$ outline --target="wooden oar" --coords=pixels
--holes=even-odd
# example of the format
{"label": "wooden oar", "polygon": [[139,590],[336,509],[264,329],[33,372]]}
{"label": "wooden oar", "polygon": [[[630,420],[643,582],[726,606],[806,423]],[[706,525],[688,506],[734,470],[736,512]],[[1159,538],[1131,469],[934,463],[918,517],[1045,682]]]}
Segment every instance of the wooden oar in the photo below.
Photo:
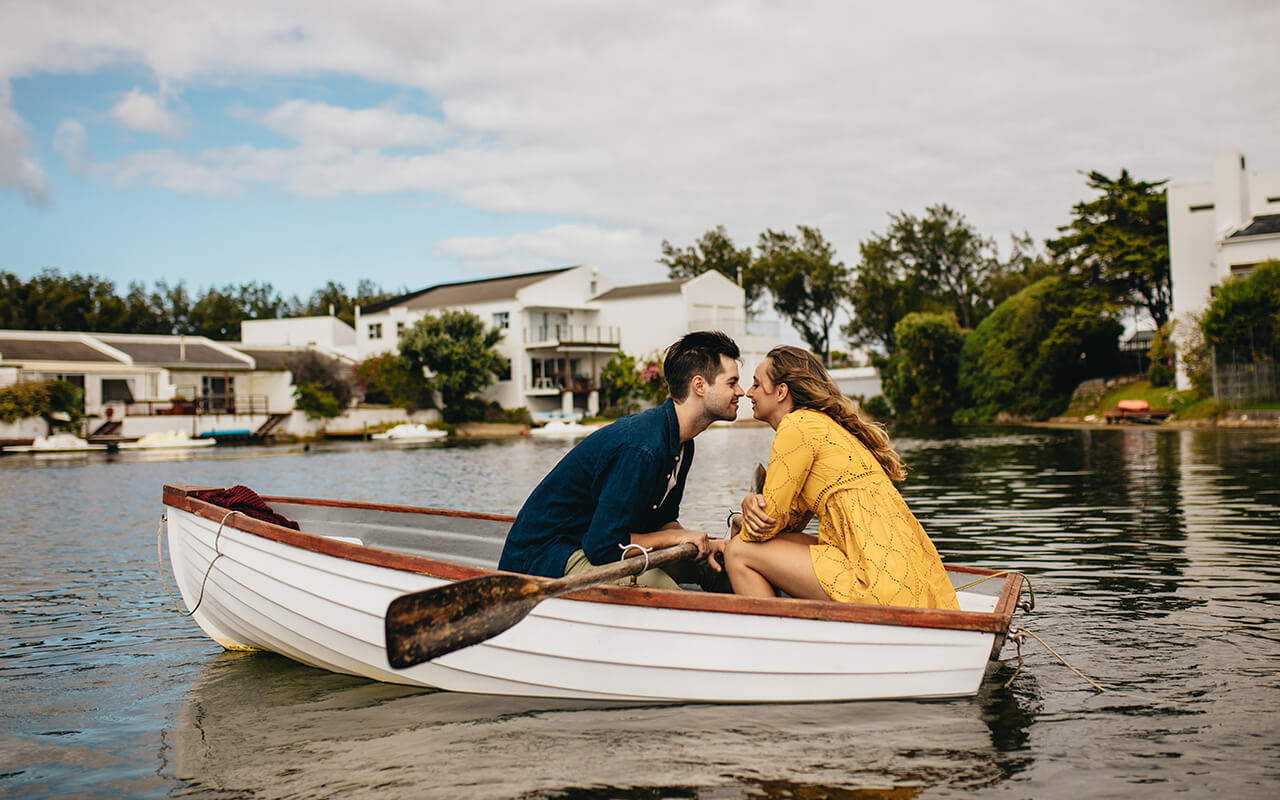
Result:
{"label": "wooden oar", "polygon": [[486,640],[512,627],[520,621],[542,600],[587,587],[616,581],[652,568],[695,557],[698,552],[697,544],[687,543],[650,551],[648,558],[633,557],[554,580],[541,579],[513,574],[497,574],[469,579],[398,597],[388,607],[385,620],[385,632],[388,661],[393,668],[404,669]]}

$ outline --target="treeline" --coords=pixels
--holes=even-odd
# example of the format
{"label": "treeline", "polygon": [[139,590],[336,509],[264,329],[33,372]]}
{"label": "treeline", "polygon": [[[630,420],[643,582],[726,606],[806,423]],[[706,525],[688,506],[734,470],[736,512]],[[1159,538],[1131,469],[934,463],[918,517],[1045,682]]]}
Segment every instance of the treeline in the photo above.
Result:
{"label": "treeline", "polygon": [[1065,410],[1075,387],[1086,378],[1110,376],[1118,369],[1122,313],[1139,309],[1161,330],[1168,325],[1172,295],[1164,183],[1139,181],[1124,170],[1116,179],[1093,171],[1085,179],[1096,198],[1073,206],[1069,220],[1040,248],[1028,236],[1016,237],[1002,258],[994,240],[979,233],[957,211],[943,204],[927,208],[924,215],[891,214],[888,228],[860,243],[858,264],[847,268],[816,228],[800,226],[796,234],[766,229],[754,249],[736,247],[722,226],[709,231],[692,246],[679,249],[664,240],[660,259],[672,278],[691,277],[713,268],[742,283],[749,306],[769,299],[780,316],[792,324],[813,351],[831,359],[831,339],[836,320],[847,313],[850,321],[840,329],[851,345],[866,350],[881,373],[884,395],[899,420],[927,423],[987,421],[1002,413],[1023,418],[1044,418]]}
{"label": "treeline", "polygon": [[268,283],[255,282],[190,291],[184,282],[171,285],[161,280],[149,289],[144,284],[132,283],[122,295],[111,280],[76,274],[64,275],[55,269],[47,269],[25,281],[10,272],[0,271],[0,329],[121,333],[202,335],[217,340],[239,340],[242,321],[333,314],[353,325],[355,308],[404,293],[384,291],[372,281],[360,280],[353,296],[341,284],[331,281],[304,300],[296,296],[286,297]]}

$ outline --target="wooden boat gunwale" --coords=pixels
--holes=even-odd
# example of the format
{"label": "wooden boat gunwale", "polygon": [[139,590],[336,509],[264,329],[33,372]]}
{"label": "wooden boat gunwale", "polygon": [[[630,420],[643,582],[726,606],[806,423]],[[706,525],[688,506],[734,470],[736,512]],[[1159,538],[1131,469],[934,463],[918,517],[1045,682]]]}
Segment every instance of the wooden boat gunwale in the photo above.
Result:
{"label": "wooden boat gunwale", "polygon": [[[567,599],[599,603],[733,614],[799,618],[855,623],[996,633],[993,655],[997,653],[1011,624],[1023,582],[1019,573],[1002,574],[999,596],[993,612],[983,612],[879,606],[786,598],[754,598],[734,595],[609,585],[580,590],[563,596]],[[194,493],[225,488],[182,485],[164,485],[163,504],[258,537],[348,561],[451,580],[462,580],[492,573],[496,570],[466,565],[344,541],[261,521],[196,498]],[[279,496],[263,496],[265,502],[511,522],[512,516],[400,505]],[[947,571],[976,576],[1001,576],[1001,571],[975,567],[948,565]]]}

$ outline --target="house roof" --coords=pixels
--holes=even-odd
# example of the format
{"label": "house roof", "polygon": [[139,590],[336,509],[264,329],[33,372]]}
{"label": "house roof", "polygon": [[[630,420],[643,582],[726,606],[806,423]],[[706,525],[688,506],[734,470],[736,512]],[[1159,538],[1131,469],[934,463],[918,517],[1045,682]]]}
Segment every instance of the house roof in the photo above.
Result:
{"label": "house roof", "polygon": [[437,285],[393,298],[361,307],[361,315],[374,313],[396,306],[403,306],[409,309],[417,309],[464,305],[513,298],[518,290],[548,277],[568,271],[574,267],[563,267],[537,272]]}
{"label": "house roof", "polygon": [[64,339],[56,340],[33,338],[5,338],[0,339],[0,361],[68,361],[91,362],[119,362],[119,360],[81,341]]}
{"label": "house roof", "polygon": [[256,365],[256,370],[269,371],[288,371],[290,368],[288,364],[290,357],[304,348],[286,348],[250,347],[235,345],[237,351],[253,358]]}
{"label": "house roof", "polygon": [[617,287],[595,297],[594,300],[615,300],[636,297],[661,295],[678,293],[687,279],[676,279],[662,282]]}
{"label": "house roof", "polygon": [[1280,214],[1268,214],[1254,217],[1248,226],[1230,235],[1227,239],[1234,239],[1252,236],[1280,234]]}
{"label": "house roof", "polygon": [[170,368],[212,368],[230,370],[248,370],[253,369],[248,362],[215,347],[202,337],[148,336],[95,334],[96,339],[129,355],[136,365],[159,366]]}

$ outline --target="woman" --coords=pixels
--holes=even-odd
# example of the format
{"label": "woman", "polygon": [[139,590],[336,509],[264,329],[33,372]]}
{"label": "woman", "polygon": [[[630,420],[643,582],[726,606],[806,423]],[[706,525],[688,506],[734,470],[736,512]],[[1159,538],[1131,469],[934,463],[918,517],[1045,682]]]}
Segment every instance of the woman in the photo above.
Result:
{"label": "woman", "polygon": [[[748,395],[756,418],[768,422],[776,431],[762,494],[747,495],[741,517],[733,516],[733,536],[725,551],[726,568],[735,593],[756,596],[775,596],[780,591],[794,597],[899,606],[958,609],[957,599],[936,549],[891,482],[905,477],[903,467],[882,426],[863,416],[858,408],[842,395],[818,359],[799,347],[775,346],[756,370]],[[814,513],[820,521],[817,539],[802,532]]]}

